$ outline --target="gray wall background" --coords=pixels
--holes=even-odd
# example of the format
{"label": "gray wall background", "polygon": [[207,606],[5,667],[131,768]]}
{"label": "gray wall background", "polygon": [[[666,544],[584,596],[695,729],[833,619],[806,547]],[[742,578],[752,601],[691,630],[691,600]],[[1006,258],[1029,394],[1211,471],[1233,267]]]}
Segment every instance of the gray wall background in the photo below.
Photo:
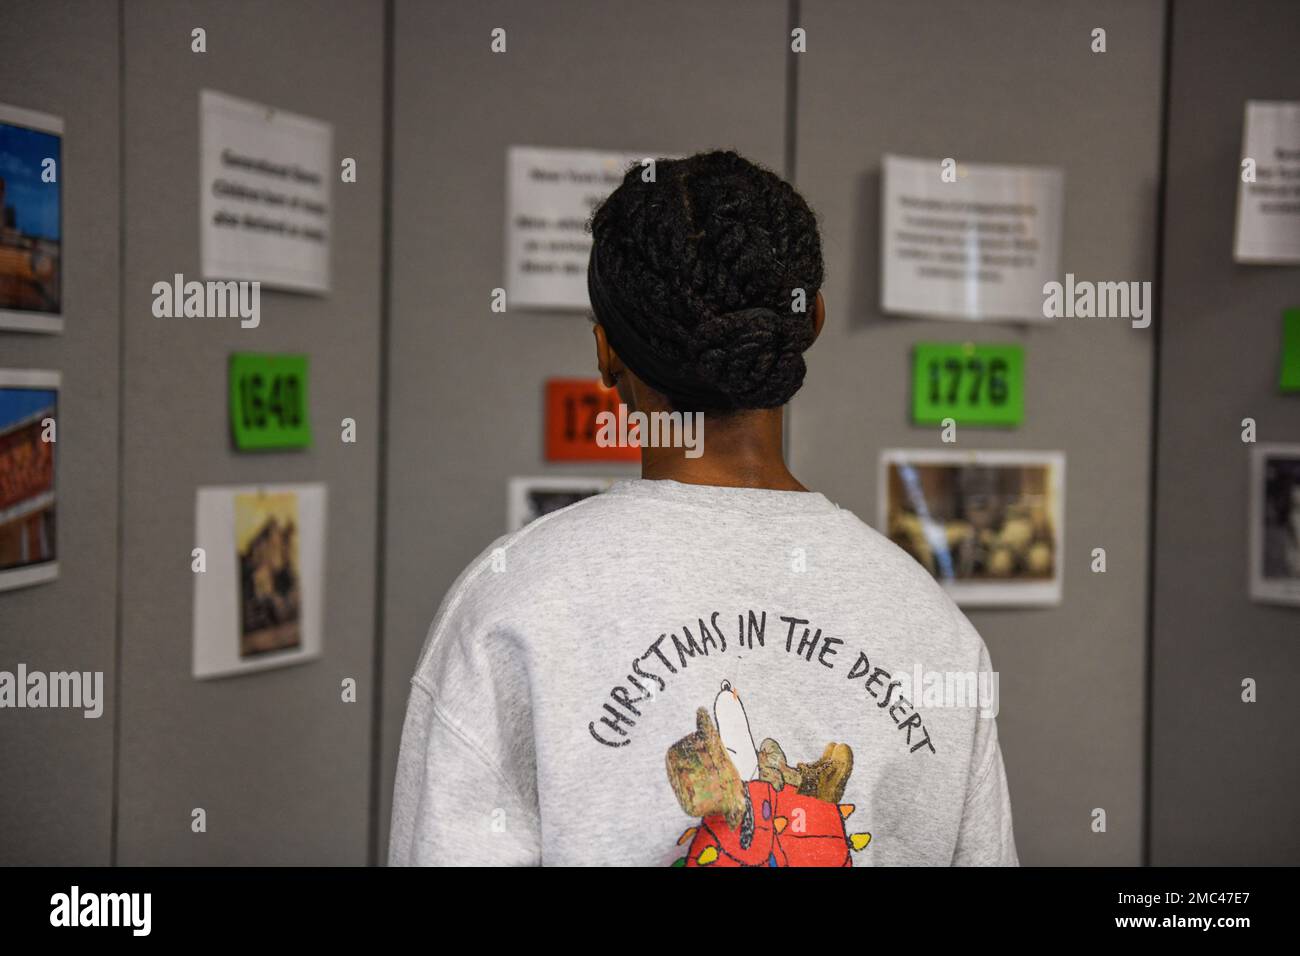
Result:
{"label": "gray wall background", "polygon": [[[544,379],[595,374],[589,326],[579,315],[489,311],[490,290],[502,284],[504,156],[510,144],[679,152],[729,145],[793,177],[824,219],[829,319],[790,417],[792,469],[805,481],[874,523],[876,458],[881,447],[938,447],[937,433],[907,425],[907,364],[915,340],[1016,341],[1027,348],[1027,418],[1016,432],[963,430],[958,447],[1066,450],[1066,598],[1060,609],[971,612],[1002,674],[1001,730],[1025,863],[1140,863],[1147,834],[1153,862],[1296,862],[1297,705],[1284,695],[1297,670],[1295,610],[1248,604],[1244,583],[1246,459],[1237,422],[1251,414],[1266,440],[1300,440],[1293,400],[1274,393],[1281,308],[1297,303],[1296,269],[1233,266],[1230,237],[1244,99],[1300,97],[1287,38],[1296,31],[1294,4],[1264,0],[1234,6],[1187,0],[1175,3],[1162,338],[1120,322],[1064,320],[1049,328],[898,320],[878,314],[879,167],[883,152],[1063,166],[1067,178],[1063,270],[1093,279],[1155,279],[1165,5],[1157,0],[1043,4],[803,0],[798,19],[810,37],[790,103],[787,0],[674,0],[653,4],[300,0],[209,2],[55,0],[0,10],[0,99],[65,117],[66,330],[60,337],[0,333],[0,366],[62,369],[59,582],[0,595],[0,668],[104,670],[112,691],[101,721],[60,710],[0,713],[0,861],[31,863],[360,863],[385,857],[392,775],[410,673],[438,601],[461,567],[505,529],[505,479],[516,474],[633,473],[627,466],[544,465],[540,443]],[[333,122],[336,155],[358,158],[359,182],[334,185],[334,292],[323,298],[264,292],[262,326],[152,318],[151,283],[198,269],[197,97],[205,86]],[[189,678],[194,489],[201,484],[320,480],[330,485],[325,656],[313,664],[198,683]],[[298,454],[234,455],[227,444],[225,357],[234,349],[310,353],[314,448]],[[1151,828],[1143,829],[1152,394],[1157,360],[1160,404],[1156,513]],[[385,79],[391,80],[391,181],[385,190]],[[1260,680],[1261,703],[1238,704],[1241,675]],[[509,54],[489,53],[489,30],[508,29]],[[357,445],[337,441],[342,417],[359,421]],[[1108,53],[1088,52],[1092,27],[1108,29]],[[1090,550],[1107,549],[1109,573],[1088,572]],[[339,701],[342,678],[358,680],[360,703]],[[208,53],[190,53],[192,27],[208,30]],[[1092,807],[1108,810],[1108,833],[1089,831]],[[190,833],[192,808],[208,811],[208,833]]]}
{"label": "gray wall background", "polygon": [[[1295,38],[1300,35],[1300,5],[1282,0],[1235,5],[1229,17],[1218,2],[1179,0],[1174,17],[1160,379],[1156,549],[1154,602],[1151,860],[1156,865],[1214,863],[1294,865],[1300,856],[1300,741],[1300,701],[1293,692],[1300,675],[1300,608],[1250,603],[1247,588],[1247,510],[1250,446],[1241,442],[1241,419],[1255,418],[1260,442],[1300,442],[1300,397],[1277,392],[1283,309],[1300,305],[1300,268],[1235,264],[1232,259],[1233,230],[1243,144],[1244,103],[1249,99],[1300,100]],[[1241,702],[1241,681],[1248,676],[1258,681],[1258,703]]]}
{"label": "gray wall background", "polygon": [[113,690],[117,599],[119,335],[119,41],[116,4],[27,4],[18,18],[12,6],[0,11],[0,102],[62,116],[65,124],[62,158],[64,333],[56,336],[0,332],[0,368],[46,368],[62,372],[56,451],[60,579],[35,587],[0,593],[0,668],[12,672],[21,661],[34,671],[104,671],[105,711],[98,720],[72,710],[6,710],[0,713],[0,861],[27,864],[103,864],[109,862],[113,784],[113,737],[117,697]]}
{"label": "gray wall background", "polygon": [[[804,482],[876,525],[878,452],[886,447],[943,448],[937,428],[910,426],[910,356],[915,341],[986,341],[1022,344],[1026,355],[1026,416],[1018,430],[962,429],[955,448],[1066,451],[1064,601],[1056,609],[970,610],[1000,673],[999,730],[1011,789],[1019,853],[1024,863],[1139,863],[1141,851],[1147,519],[1152,333],[1115,320],[1061,320],[1049,326],[922,321],[884,316],[879,311],[880,170],[882,153],[1064,168],[1065,222],[1061,270],[1091,280],[1152,280],[1154,268],[1156,186],[1158,182],[1163,4],[1151,0],[1062,5],[938,0],[921,4],[812,0],[802,7],[810,51],[800,59],[796,182],[823,218],[828,277],[824,291],[830,318],[809,355],[809,376],[790,413],[792,468]],[[1090,31],[1097,25],[1108,29],[1108,53],[1090,53]],[[1089,571],[1092,548],[1106,548],[1108,573]],[[1092,809],[1107,810],[1108,832],[1091,832]]]}
{"label": "gray wall background", "polygon": [[[121,863],[365,863],[367,853],[377,498],[383,118],[383,7],[377,2],[126,3],[125,5],[125,132],[124,459],[120,781],[117,861]],[[159,320],[151,314],[151,284],[175,273],[198,274],[198,95],[206,87],[332,122],[336,156],[357,158],[358,182],[332,184],[332,292],[324,298],[263,290],[261,326],[247,331],[231,320]],[[194,493],[197,485],[273,481],[326,481],[328,489],[324,655],[317,661],[243,677],[198,681],[190,678]],[[229,447],[226,359],[233,350],[308,352],[313,448],[300,453],[234,454]],[[358,422],[358,443],[342,444],[338,424],[346,416]],[[207,54],[190,52],[190,30],[197,25],[207,29]],[[344,677],[356,678],[360,702],[343,704],[339,687]],[[207,810],[207,833],[192,834],[189,815],[196,806]]]}

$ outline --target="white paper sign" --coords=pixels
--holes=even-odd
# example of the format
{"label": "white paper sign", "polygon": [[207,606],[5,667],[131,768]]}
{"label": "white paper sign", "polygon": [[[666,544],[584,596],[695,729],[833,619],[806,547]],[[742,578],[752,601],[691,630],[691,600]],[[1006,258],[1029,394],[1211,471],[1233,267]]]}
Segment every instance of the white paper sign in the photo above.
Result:
{"label": "white paper sign", "polygon": [[288,290],[323,293],[330,290],[331,180],[338,175],[332,160],[332,125],[209,90],[200,91],[200,242],[203,277],[210,279],[258,280],[267,285]]}
{"label": "white paper sign", "polygon": [[1043,286],[1058,279],[1063,222],[1063,172],[1052,168],[957,163],[954,182],[943,181],[943,160],[884,156],[882,183],[882,308],[884,312],[940,318],[1043,320]]}
{"label": "white paper sign", "polygon": [[1235,261],[1279,264],[1300,262],[1300,102],[1248,101],[1246,105],[1242,161],[1253,160],[1254,182],[1245,182],[1246,166],[1240,167],[1234,250]]}
{"label": "white paper sign", "polygon": [[648,157],[636,154],[515,146],[507,151],[506,289],[509,307],[585,310],[589,308],[586,277],[591,241],[585,227],[595,207],[621,183],[628,168]]}
{"label": "white paper sign", "polygon": [[327,491],[324,484],[199,487],[196,497],[196,547],[203,551],[191,561],[202,562],[201,570],[194,567],[193,677],[206,678],[299,663],[318,656],[321,652]]}

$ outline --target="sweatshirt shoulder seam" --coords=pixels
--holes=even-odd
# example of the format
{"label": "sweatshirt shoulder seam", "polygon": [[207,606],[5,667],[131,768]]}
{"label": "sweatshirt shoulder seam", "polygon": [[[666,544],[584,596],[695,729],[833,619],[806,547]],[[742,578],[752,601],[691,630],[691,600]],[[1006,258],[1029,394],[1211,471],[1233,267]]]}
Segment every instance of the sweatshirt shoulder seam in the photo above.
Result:
{"label": "sweatshirt shoulder seam", "polygon": [[[455,587],[455,591],[445,610],[431,625],[431,631],[416,666],[413,682],[417,679],[448,623],[454,616],[469,589],[492,561],[492,554],[498,549],[493,549],[485,555],[480,555],[477,565],[473,567]],[[533,531],[567,509],[563,509],[536,519],[521,529],[508,536],[506,541],[500,547],[501,551],[506,552]]]}
{"label": "sweatshirt shoulder seam", "polygon": [[439,705],[430,687],[418,675],[410,682],[423,693],[428,701],[432,715],[447,731],[469,750],[511,795],[520,809],[534,821],[539,819],[538,815],[530,806],[517,787],[478,743],[469,736]]}
{"label": "sweatshirt shoulder seam", "polygon": [[[968,807],[973,798],[983,790],[985,784],[990,776],[998,755],[999,749],[995,743],[986,759],[986,764],[980,773],[978,782],[968,791],[963,805]],[[977,715],[976,720],[985,719]]]}

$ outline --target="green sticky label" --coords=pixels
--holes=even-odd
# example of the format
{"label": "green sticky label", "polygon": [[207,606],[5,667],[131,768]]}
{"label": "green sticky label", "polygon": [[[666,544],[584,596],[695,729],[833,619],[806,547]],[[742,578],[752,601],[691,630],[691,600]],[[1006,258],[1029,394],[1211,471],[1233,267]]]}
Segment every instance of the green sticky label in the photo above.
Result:
{"label": "green sticky label", "polygon": [[1014,427],[1022,424],[1024,411],[1023,376],[1024,352],[1022,346],[964,343],[918,343],[914,349],[913,382],[913,421],[919,425],[935,425],[950,417],[960,426]]}
{"label": "green sticky label", "polygon": [[235,353],[229,357],[229,397],[232,434],[235,447],[240,451],[309,448],[311,440],[308,412],[308,359],[306,355]]}
{"label": "green sticky label", "polygon": [[1280,378],[1280,387],[1282,391],[1300,391],[1300,307],[1284,310],[1282,362]]}

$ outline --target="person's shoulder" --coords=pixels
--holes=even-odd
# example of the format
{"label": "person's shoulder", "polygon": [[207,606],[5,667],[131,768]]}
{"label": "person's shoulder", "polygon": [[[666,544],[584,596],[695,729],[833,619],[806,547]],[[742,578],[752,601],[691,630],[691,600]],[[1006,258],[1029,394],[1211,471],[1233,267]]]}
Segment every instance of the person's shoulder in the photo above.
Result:
{"label": "person's shoulder", "polygon": [[520,552],[546,548],[562,542],[576,535],[586,535],[594,533],[593,529],[628,511],[629,498],[605,491],[585,498],[534,519],[517,531],[505,536],[503,546]]}
{"label": "person's shoulder", "polygon": [[497,538],[472,560],[457,580],[450,593],[462,599],[493,600],[508,594],[516,598],[534,581],[541,580],[545,584],[580,555],[589,558],[616,534],[609,523],[626,510],[613,496],[601,493],[579,501],[534,519],[519,529]]}
{"label": "person's shoulder", "polygon": [[914,557],[879,531],[868,524],[848,509],[840,509],[839,513],[843,518],[845,533],[855,548],[859,550],[871,571],[877,575],[884,575],[924,597],[940,603],[950,602],[945,591]]}
{"label": "person's shoulder", "polygon": [[889,538],[857,517],[852,511],[841,509],[850,541],[860,557],[865,583],[885,600],[896,603],[898,610],[914,621],[924,622],[933,627],[933,639],[948,642],[951,650],[962,656],[979,656],[987,653],[983,640],[939,581],[913,556]]}

